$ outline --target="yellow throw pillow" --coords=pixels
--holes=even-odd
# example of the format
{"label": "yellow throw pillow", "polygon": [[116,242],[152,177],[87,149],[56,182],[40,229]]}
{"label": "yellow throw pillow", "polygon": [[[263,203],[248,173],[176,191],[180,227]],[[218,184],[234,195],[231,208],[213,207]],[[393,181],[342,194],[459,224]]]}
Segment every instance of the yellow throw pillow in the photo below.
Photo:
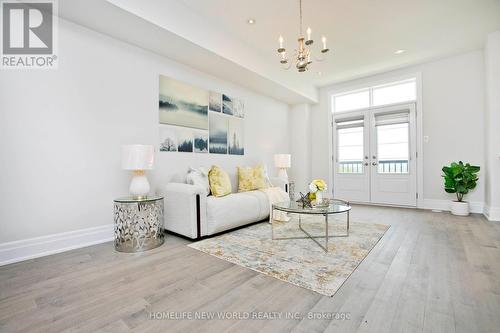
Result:
{"label": "yellow throw pillow", "polygon": [[229,176],[226,172],[219,167],[214,165],[210,170],[208,175],[209,179],[210,188],[212,193],[215,197],[221,197],[227,195],[231,193],[231,184]]}
{"label": "yellow throw pillow", "polygon": [[268,187],[266,182],[265,171],[263,165],[259,165],[254,167],[238,167],[239,187],[238,191],[242,192],[260,189]]}

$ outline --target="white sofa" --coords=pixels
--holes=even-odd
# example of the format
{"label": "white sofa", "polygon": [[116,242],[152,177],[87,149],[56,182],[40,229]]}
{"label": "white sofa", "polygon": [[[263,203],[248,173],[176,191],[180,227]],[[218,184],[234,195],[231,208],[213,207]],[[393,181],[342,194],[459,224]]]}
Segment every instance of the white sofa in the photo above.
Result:
{"label": "white sofa", "polygon": [[[267,195],[260,191],[252,191],[237,193],[237,178],[235,174],[230,174],[233,193],[223,197],[206,196],[203,188],[180,181],[166,184],[161,191],[164,198],[164,228],[168,231],[193,239],[211,235],[251,223],[268,219],[270,209]],[[275,186],[285,189],[287,185],[283,180],[271,178],[271,183]]]}

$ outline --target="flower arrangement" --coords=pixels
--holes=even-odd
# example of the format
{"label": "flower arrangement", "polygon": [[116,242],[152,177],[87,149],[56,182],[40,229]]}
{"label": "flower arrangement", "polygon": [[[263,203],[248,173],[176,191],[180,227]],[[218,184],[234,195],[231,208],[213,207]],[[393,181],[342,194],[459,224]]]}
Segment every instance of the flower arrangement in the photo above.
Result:
{"label": "flower arrangement", "polygon": [[321,179],[314,179],[309,185],[309,197],[311,200],[315,200],[319,196],[322,198],[321,196],[322,195],[317,195],[324,191],[327,190],[327,186],[325,181]]}
{"label": "flower arrangement", "polygon": [[314,179],[309,185],[310,194],[311,193],[315,193],[319,191],[323,191],[327,190],[327,186],[325,181],[321,179]]}

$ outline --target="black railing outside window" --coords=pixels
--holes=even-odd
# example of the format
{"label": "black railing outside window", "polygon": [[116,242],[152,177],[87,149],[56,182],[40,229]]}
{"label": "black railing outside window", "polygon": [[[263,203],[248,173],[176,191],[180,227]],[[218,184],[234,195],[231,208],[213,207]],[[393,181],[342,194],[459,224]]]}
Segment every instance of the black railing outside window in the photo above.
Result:
{"label": "black railing outside window", "polygon": [[362,161],[341,161],[343,162],[339,162],[339,173],[363,173],[363,165]]}
{"label": "black railing outside window", "polygon": [[[382,161],[378,161],[378,169],[377,169],[379,173],[386,173],[401,174],[409,172],[409,160],[384,160]],[[340,173],[363,173],[363,161],[343,161],[339,162],[338,171]]]}
{"label": "black railing outside window", "polygon": [[408,160],[384,160],[378,162],[378,172],[381,173],[394,173],[399,174],[404,173],[408,173]]}

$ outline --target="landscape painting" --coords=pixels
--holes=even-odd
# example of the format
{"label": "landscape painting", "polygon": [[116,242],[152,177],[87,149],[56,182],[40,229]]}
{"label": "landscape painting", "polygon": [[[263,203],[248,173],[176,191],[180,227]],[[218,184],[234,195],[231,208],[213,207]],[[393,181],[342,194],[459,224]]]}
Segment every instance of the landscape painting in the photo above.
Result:
{"label": "landscape painting", "polygon": [[209,141],[209,152],[217,154],[227,154],[227,145],[228,123],[228,118],[222,115],[215,113],[210,113],[209,118],[210,116]]}
{"label": "landscape painting", "polygon": [[234,116],[241,118],[244,118],[245,113],[244,112],[244,102],[240,99],[233,99],[233,110]]}
{"label": "landscape painting", "polygon": [[245,115],[244,102],[238,98],[233,98],[221,93],[201,89],[179,81],[160,75],[159,80],[159,136],[160,141],[159,150],[163,152],[187,152],[221,154],[244,155],[244,119]]}
{"label": "landscape painting", "polygon": [[205,131],[194,130],[194,135],[193,133],[194,141],[194,152],[199,153],[208,153],[208,133],[209,132]]}
{"label": "landscape painting", "polygon": [[208,105],[209,95],[208,91],[195,87],[189,85],[179,81],[160,75],[159,82],[159,123],[164,124],[172,125],[207,130],[208,128]]}
{"label": "landscape painting", "polygon": [[175,128],[169,126],[161,125],[160,124],[159,133],[160,139],[160,143],[159,150],[161,151],[172,152],[176,152],[177,150],[177,137],[176,133]]}
{"label": "landscape painting", "polygon": [[233,103],[232,99],[228,96],[224,94],[222,96],[222,100],[223,112],[224,114],[233,115]]}
{"label": "landscape painting", "polygon": [[244,122],[242,119],[234,118],[230,118],[228,122],[228,148],[229,154],[234,155],[244,155]]}
{"label": "landscape painting", "polygon": [[216,92],[212,92],[212,90],[209,94],[209,110],[212,111],[217,112],[221,112],[222,110],[222,94]]}
{"label": "landscape painting", "polygon": [[177,148],[178,152],[193,152],[193,131],[190,129],[179,127],[177,127],[176,130],[177,134],[178,146]]}

